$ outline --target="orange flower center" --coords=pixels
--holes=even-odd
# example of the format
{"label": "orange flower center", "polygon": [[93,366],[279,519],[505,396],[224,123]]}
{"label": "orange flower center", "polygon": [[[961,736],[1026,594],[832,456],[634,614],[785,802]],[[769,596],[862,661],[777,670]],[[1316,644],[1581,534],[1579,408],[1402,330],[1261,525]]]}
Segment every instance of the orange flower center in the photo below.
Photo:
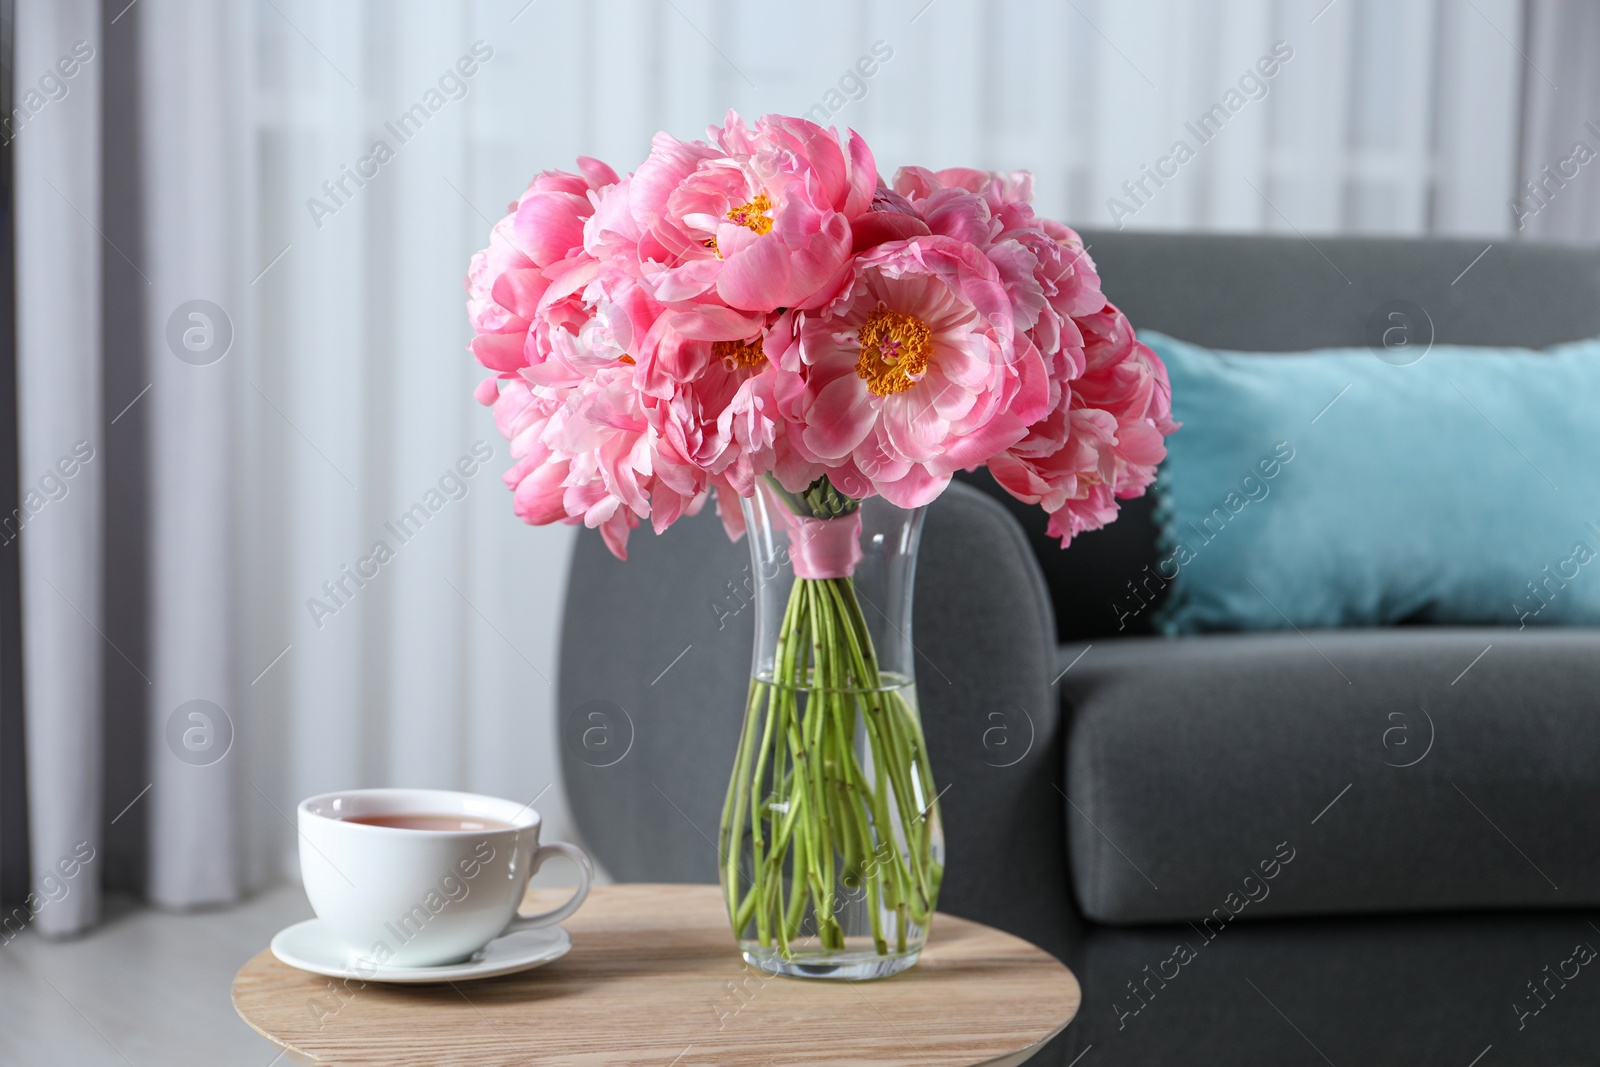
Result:
{"label": "orange flower center", "polygon": [[759,366],[766,362],[761,335],[742,341],[717,341],[713,343],[713,355],[722,362],[725,368],[731,372],[743,367],[750,368]]}
{"label": "orange flower center", "polygon": [[749,202],[735,207],[726,213],[726,219],[751,230],[760,236],[770,232],[774,224],[773,219],[766,214],[772,209],[772,204],[766,193],[762,192]]}
{"label": "orange flower center", "polygon": [[867,382],[869,390],[880,397],[904,391],[922,379],[933,349],[932,330],[921,320],[880,305],[867,319],[858,332],[860,352],[856,370],[859,377]]}

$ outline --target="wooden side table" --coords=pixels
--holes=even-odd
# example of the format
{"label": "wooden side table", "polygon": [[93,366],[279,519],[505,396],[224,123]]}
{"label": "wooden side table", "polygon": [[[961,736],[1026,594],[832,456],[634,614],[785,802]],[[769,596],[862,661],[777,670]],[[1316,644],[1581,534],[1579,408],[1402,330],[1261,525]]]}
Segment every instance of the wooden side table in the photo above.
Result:
{"label": "wooden side table", "polygon": [[[804,981],[767,976],[738,957],[717,886],[618,885],[596,888],[583,908],[564,924],[574,940],[570,954],[541,968],[477,982],[404,986],[327,979],[289,968],[264,950],[237,972],[232,989],[234,1006],[247,1023],[283,1049],[285,1062],[393,1067],[572,1065],[657,1065],[661,1067],[775,1067],[792,1064],[934,1067],[1021,1064],[1073,1019],[1080,1001],[1079,983],[1065,966],[1028,942],[977,923],[939,913],[920,963],[900,976],[872,982]],[[531,893],[524,910],[556,904],[548,891]]]}

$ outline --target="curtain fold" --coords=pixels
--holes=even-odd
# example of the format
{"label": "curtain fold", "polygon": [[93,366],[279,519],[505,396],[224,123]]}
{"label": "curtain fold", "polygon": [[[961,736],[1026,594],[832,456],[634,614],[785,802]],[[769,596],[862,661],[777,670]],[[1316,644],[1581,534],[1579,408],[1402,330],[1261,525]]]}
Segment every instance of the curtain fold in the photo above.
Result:
{"label": "curtain fold", "polygon": [[[21,608],[19,552],[15,533],[8,527],[0,530],[0,903],[24,899],[29,892],[29,877],[24,710],[21,671]],[[14,132],[8,127],[0,131],[0,518],[19,519],[17,403],[16,386],[16,328],[14,150]],[[0,64],[9,73],[15,60],[14,7],[0,4]],[[0,119],[9,116],[13,101],[13,78],[0,79]]]}
{"label": "curtain fold", "polygon": [[1525,17],[1527,61],[1524,68],[1519,184],[1507,206],[1519,235],[1536,239],[1583,243],[1600,240],[1600,131],[1600,5],[1588,0],[1528,0]]}
{"label": "curtain fold", "polygon": [[246,129],[236,4],[149,0],[139,5],[145,260],[150,283],[146,329],[150,530],[148,561],[150,665],[149,746],[149,897],[161,905],[179,907],[230,901],[240,892],[237,831],[239,753],[235,749],[240,689],[235,651],[238,623],[236,515],[240,492],[239,412],[250,321],[242,259],[251,246],[242,130]]}
{"label": "curtain fold", "polygon": [[102,849],[101,664],[109,652],[104,639],[101,573],[105,420],[101,405],[100,276],[102,256],[118,254],[100,234],[100,9],[95,0],[24,0],[16,10],[16,108],[11,117],[15,151],[17,219],[17,362],[20,510],[21,594],[24,623],[23,662],[31,872],[28,909],[37,928],[47,933],[74,933],[96,920],[99,909],[99,869],[73,867]]}

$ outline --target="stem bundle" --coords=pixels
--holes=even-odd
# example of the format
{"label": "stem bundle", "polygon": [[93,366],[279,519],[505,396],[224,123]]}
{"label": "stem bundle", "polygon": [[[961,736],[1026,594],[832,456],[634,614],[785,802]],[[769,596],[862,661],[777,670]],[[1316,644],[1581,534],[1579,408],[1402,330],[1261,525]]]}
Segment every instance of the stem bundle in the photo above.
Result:
{"label": "stem bundle", "polygon": [[[847,932],[839,914],[852,902],[865,901],[875,954],[905,953],[909,926],[926,928],[934,909],[943,867],[935,853],[936,801],[917,712],[907,698],[908,680],[881,674],[852,578],[795,579],[776,643],[772,678],[754,678],[722,820],[724,884],[734,929],[743,940],[751,931],[759,945],[792,954],[805,926],[824,952],[843,951]],[[864,728],[867,766],[857,756],[856,736]]]}

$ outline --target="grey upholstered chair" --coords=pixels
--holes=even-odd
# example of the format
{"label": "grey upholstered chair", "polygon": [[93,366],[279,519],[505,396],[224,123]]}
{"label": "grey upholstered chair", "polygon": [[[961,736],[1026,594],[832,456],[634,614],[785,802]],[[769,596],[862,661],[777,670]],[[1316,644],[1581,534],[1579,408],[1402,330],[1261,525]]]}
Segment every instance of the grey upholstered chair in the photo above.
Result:
{"label": "grey upholstered chair", "polygon": [[[935,776],[943,785],[949,864],[940,907],[1019,933],[1064,958],[1086,993],[1079,1019],[1035,1061],[1044,1064],[1452,1065],[1535,1064],[1600,1063],[1600,966],[1561,980],[1578,944],[1600,942],[1600,633],[1403,628],[1320,634],[1315,649],[1293,633],[1161,640],[1117,608],[1156,550],[1148,502],[1132,501],[1117,524],[1060,550],[1043,537],[1043,516],[1004,498],[980,472],[932,506],[924,536],[914,621],[922,705]],[[717,821],[739,723],[751,649],[750,611],[738,608],[748,557],[708,511],[658,539],[636,535],[624,565],[586,532],[573,555],[559,676],[566,785],[588,844],[617,879],[715,882]],[[1439,342],[1538,345],[1600,334],[1600,253],[1498,243],[1462,277],[1484,242],[1085,234],[1109,295],[1139,324],[1207,345],[1262,351],[1366,343],[1371,321],[1396,300]],[[1432,701],[1432,759],[1400,769],[1381,741],[1396,711],[1415,723],[1419,698]],[[1291,852],[1265,896],[1233,923],[1207,922],[1250,874]],[[1490,643],[1495,649],[1460,687],[1449,681]]]}

